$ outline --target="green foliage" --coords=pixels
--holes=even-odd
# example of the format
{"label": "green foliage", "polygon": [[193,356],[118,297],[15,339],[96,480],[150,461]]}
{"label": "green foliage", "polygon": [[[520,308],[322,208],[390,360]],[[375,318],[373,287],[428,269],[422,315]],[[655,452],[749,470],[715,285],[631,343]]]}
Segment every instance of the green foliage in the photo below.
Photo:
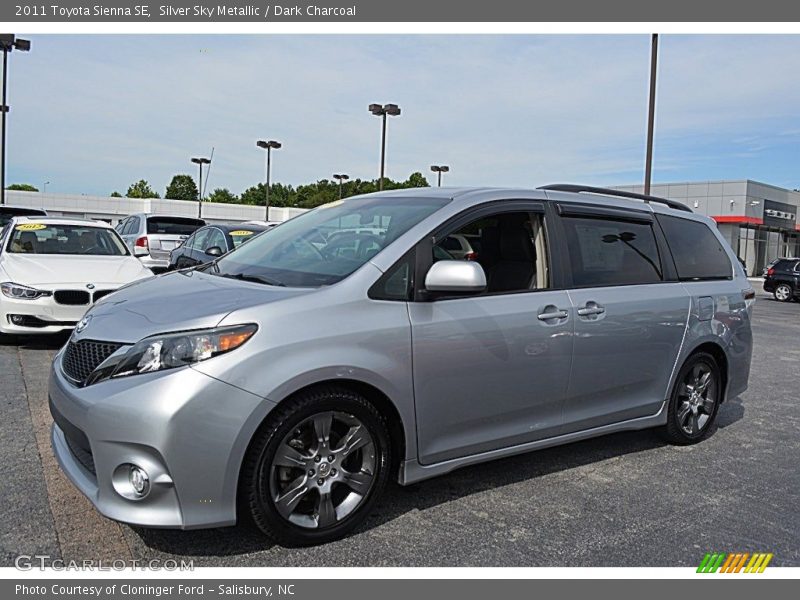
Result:
{"label": "green foliage", "polygon": [[[314,183],[301,185],[296,188],[279,184],[270,184],[270,206],[287,206],[305,208],[313,208],[337,200],[339,196],[339,183],[335,180],[322,179]],[[378,192],[378,180],[367,180],[356,179],[346,181],[342,187],[342,197]],[[404,181],[394,181],[385,177],[384,184],[384,190],[429,187],[427,179],[419,172],[414,172]],[[262,182],[245,190],[241,195],[240,202],[246,204],[263,206],[265,202],[265,187]]]}
{"label": "green foliage", "polygon": [[38,192],[39,190],[35,186],[28,184],[12,184],[7,186],[6,190],[19,191]]}
{"label": "green foliage", "polygon": [[110,195],[110,197],[120,198],[124,196],[117,191],[113,191]]}
{"label": "green foliage", "polygon": [[139,180],[139,181],[131,185],[126,193],[126,197],[131,198],[143,199],[148,198],[158,198],[160,197],[150,186],[146,180]]}
{"label": "green foliage", "polygon": [[196,201],[198,198],[198,188],[194,180],[190,175],[184,174],[176,174],[172,179],[165,192],[165,198],[179,200]]}
{"label": "green foliage", "polygon": [[203,201],[218,203],[239,203],[240,199],[227,188],[217,188],[203,200]]}

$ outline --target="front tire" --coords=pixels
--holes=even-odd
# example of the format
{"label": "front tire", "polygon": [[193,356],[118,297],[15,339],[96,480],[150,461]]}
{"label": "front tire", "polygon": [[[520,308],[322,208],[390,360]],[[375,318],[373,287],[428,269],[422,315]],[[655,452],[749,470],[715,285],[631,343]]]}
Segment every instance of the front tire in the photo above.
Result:
{"label": "front tire", "polygon": [[667,442],[677,445],[688,445],[697,443],[705,439],[712,433],[714,424],[723,395],[723,381],[718,363],[712,355],[704,352],[699,352],[689,357],[679,372],[669,403],[666,425],[658,431]]}
{"label": "front tire", "polygon": [[788,302],[792,300],[793,296],[793,292],[792,287],[785,283],[780,283],[775,289],[773,293],[776,300],[783,302]]}
{"label": "front tire", "polygon": [[360,395],[346,388],[332,386],[313,389],[302,393],[277,409],[257,432],[245,459],[240,488],[244,503],[257,527],[270,538],[284,546],[303,546],[326,543],[344,537],[365,520],[384,488],[388,477],[390,461],[390,438],[385,421],[375,407]]}

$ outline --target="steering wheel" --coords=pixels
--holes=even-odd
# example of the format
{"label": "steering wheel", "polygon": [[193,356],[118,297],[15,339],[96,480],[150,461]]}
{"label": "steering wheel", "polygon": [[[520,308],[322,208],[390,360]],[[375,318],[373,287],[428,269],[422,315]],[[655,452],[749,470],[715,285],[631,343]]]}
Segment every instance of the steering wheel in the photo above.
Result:
{"label": "steering wheel", "polygon": [[298,239],[300,240],[294,240],[301,242],[313,250],[313,251],[318,257],[324,261],[327,261],[328,259],[314,244],[307,239],[303,238]]}

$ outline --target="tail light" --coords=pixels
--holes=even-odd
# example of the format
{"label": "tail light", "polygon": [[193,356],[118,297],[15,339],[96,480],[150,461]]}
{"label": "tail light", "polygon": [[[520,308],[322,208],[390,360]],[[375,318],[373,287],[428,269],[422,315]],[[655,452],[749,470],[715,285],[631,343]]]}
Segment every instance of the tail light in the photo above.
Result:
{"label": "tail light", "polygon": [[477,260],[478,256],[477,252],[471,251],[472,252],[468,252],[464,255],[464,259],[468,261],[473,261]]}
{"label": "tail light", "polygon": [[137,238],[134,244],[135,247],[149,249],[148,238],[145,236],[144,236]]}
{"label": "tail light", "polygon": [[770,277],[774,275],[775,269],[771,267],[767,271],[767,276]]}

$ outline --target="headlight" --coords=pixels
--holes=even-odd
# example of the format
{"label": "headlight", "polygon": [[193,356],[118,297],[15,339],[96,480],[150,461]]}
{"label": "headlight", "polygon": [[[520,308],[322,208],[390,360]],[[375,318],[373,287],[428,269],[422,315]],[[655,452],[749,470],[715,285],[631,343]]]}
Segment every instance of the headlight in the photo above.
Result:
{"label": "headlight", "polygon": [[148,337],[135,344],[126,354],[118,364],[110,377],[120,377],[175,368],[206,360],[235,349],[242,345],[257,331],[255,323],[211,329],[170,333]]}
{"label": "headlight", "polygon": [[53,292],[49,291],[40,290],[23,285],[10,282],[3,282],[0,287],[4,296],[14,299],[23,300],[34,300],[43,297],[51,296]]}

